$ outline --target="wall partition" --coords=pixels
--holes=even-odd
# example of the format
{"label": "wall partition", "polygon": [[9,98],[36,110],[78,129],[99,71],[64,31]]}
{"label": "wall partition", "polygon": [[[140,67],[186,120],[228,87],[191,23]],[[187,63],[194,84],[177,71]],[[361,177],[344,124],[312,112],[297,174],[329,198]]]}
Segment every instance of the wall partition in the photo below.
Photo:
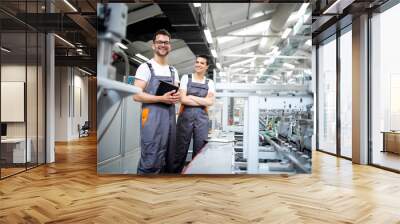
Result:
{"label": "wall partition", "polygon": [[43,9],[43,1],[1,1],[0,6],[0,40],[1,54],[0,58],[1,106],[0,104],[1,116],[0,173],[1,179],[37,166],[41,164],[45,163],[45,54],[45,34],[23,22],[27,20],[27,13],[40,13]]}
{"label": "wall partition", "polygon": [[340,155],[348,158],[352,158],[352,34],[351,25],[342,31],[340,38],[340,103]]}
{"label": "wall partition", "polygon": [[337,133],[336,116],[336,97],[337,93],[336,88],[336,80],[337,76],[336,69],[336,36],[333,36],[318,46],[318,93],[318,120],[317,124],[318,126],[317,149],[330,153],[336,154]]}
{"label": "wall partition", "polygon": [[317,50],[316,64],[318,80],[317,83],[317,94],[318,98],[317,107],[317,150],[348,159],[352,159],[352,76],[352,26],[351,24],[338,31],[333,35],[319,43]]}

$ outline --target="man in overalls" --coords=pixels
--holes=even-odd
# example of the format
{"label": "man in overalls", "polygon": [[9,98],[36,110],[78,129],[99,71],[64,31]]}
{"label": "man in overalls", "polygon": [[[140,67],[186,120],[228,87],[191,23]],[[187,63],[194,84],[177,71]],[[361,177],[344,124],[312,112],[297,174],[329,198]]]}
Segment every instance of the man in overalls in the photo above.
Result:
{"label": "man in overalls", "polygon": [[168,31],[162,29],[156,32],[153,37],[152,48],[154,52],[154,57],[147,62],[140,65],[136,72],[135,79],[135,86],[140,87],[144,92],[134,95],[134,100],[142,103],[141,128],[141,155],[137,171],[138,174],[159,173],[166,172],[170,169],[172,162],[171,157],[168,153],[175,150],[176,136],[176,126],[175,105],[180,99],[180,93],[172,91],[160,96],[155,95],[160,82],[163,81],[178,85],[179,79],[177,70],[173,67],[168,65],[167,60],[167,56],[171,49],[170,41],[171,37]]}
{"label": "man in overalls", "polygon": [[177,145],[175,155],[174,172],[181,173],[184,166],[192,136],[193,136],[193,151],[192,158],[194,158],[205,144],[208,136],[208,127],[209,123],[207,107],[213,105],[214,101],[215,87],[213,81],[206,78],[206,74],[208,67],[208,57],[205,55],[200,55],[196,57],[195,68],[195,73],[182,76],[180,88],[181,96],[181,106],[177,124]]}

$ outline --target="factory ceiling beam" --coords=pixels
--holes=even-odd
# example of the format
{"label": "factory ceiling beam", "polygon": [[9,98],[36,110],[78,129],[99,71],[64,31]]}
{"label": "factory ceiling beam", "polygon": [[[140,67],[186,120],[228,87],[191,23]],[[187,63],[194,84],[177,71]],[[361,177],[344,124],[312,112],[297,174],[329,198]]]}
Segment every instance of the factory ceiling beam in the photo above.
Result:
{"label": "factory ceiling beam", "polygon": [[271,13],[258,17],[235,24],[214,31],[212,34],[213,37],[217,37],[229,34],[231,32],[247,27],[258,23],[263,22],[272,18],[272,13]]}
{"label": "factory ceiling beam", "polygon": [[[142,48],[142,46],[138,47],[135,47],[139,44],[134,42],[135,43],[133,43],[129,45],[129,49],[127,51],[130,55],[134,55],[138,53],[142,54],[144,56],[149,58],[149,59],[153,57],[153,49],[149,46],[152,46],[146,43],[148,45],[147,50],[143,51],[138,50],[138,48]],[[182,48],[186,48],[187,46],[185,42],[180,40],[172,40],[171,47],[172,45],[172,50],[170,53],[170,54],[173,52]]]}
{"label": "factory ceiling beam", "polygon": [[163,13],[158,5],[154,4],[153,5],[147,6],[147,7],[132,11],[131,10],[128,14],[127,25],[133,24],[141,21],[150,18],[163,14]]}
{"label": "factory ceiling beam", "polygon": [[255,55],[237,54],[225,54],[221,56],[228,57],[234,57],[255,58],[272,58],[289,59],[309,59],[309,57],[303,56],[283,56],[281,55],[277,56],[259,55]]}
{"label": "factory ceiling beam", "polygon": [[263,91],[267,90],[272,91],[307,91],[309,86],[305,85],[290,85],[292,84],[287,85],[283,85],[263,84],[259,84],[239,83],[215,83],[215,86],[216,90],[222,90],[243,91]]}
{"label": "factory ceiling beam", "polygon": [[[205,54],[211,56],[211,52],[209,48],[209,45],[203,32],[199,11],[190,5],[193,3],[189,3],[185,4],[160,4],[160,7],[170,22],[171,26],[175,31],[172,35],[180,39],[184,40],[187,45],[194,55]],[[210,70],[215,67],[214,60],[211,60],[209,66]]]}
{"label": "factory ceiling beam", "polygon": [[[267,35],[280,35],[283,30],[288,19],[297,6],[297,4],[279,4],[277,8],[273,13],[273,16],[267,30],[265,30]],[[263,38],[263,42],[262,40],[258,48],[258,53],[263,54],[269,51],[271,47],[275,45],[277,42],[281,40],[281,37],[276,38]]]}

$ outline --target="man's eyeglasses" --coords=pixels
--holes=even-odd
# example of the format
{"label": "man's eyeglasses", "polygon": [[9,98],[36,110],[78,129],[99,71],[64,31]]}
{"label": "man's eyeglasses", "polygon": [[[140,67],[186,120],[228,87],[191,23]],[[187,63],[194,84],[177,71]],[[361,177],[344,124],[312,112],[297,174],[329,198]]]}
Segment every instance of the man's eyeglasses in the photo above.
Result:
{"label": "man's eyeglasses", "polygon": [[168,41],[155,41],[155,44],[160,45],[170,45],[170,42]]}

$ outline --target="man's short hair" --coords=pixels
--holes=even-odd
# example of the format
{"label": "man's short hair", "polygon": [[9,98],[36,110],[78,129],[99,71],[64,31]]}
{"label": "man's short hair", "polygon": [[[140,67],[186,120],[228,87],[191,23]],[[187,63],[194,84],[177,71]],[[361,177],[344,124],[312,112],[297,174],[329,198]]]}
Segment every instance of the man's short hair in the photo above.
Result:
{"label": "man's short hair", "polygon": [[208,66],[209,64],[209,57],[206,55],[197,55],[196,58],[200,57],[206,59],[206,62]]}
{"label": "man's short hair", "polygon": [[155,42],[157,35],[164,35],[169,37],[169,39],[171,39],[171,35],[168,31],[164,29],[162,29],[158,30],[154,35],[153,38],[153,42]]}

